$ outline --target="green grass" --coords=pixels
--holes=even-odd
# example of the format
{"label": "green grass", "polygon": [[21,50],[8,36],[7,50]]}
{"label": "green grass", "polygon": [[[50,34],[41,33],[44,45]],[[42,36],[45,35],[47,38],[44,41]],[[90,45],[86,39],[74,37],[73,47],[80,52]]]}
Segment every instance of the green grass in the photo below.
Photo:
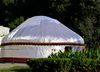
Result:
{"label": "green grass", "polygon": [[30,68],[26,66],[13,66],[15,67],[8,68],[4,68],[0,69],[0,72],[31,72]]}

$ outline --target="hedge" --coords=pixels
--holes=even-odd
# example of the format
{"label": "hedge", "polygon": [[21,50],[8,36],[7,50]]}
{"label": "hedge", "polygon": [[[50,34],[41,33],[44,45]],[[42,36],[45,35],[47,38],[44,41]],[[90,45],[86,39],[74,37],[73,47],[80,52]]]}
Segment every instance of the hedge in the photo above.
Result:
{"label": "hedge", "polygon": [[95,72],[99,71],[100,65],[100,60],[98,59],[86,59],[72,58],[35,58],[33,59],[29,59],[27,62],[27,64],[30,68],[32,72]]}

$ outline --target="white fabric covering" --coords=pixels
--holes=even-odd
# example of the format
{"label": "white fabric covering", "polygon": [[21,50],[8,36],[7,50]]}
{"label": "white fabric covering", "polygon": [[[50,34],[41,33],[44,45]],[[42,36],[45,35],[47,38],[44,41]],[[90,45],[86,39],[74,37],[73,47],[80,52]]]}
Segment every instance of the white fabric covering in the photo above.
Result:
{"label": "white fabric covering", "polygon": [[[36,16],[28,19],[19,26],[16,28],[11,32],[4,38],[3,39],[2,43],[17,42],[39,42],[44,43],[48,42],[46,43],[55,42],[66,42],[79,43],[83,43],[84,45],[84,41],[83,38],[73,31],[65,26],[57,20],[46,16]],[[60,50],[64,52],[64,48],[66,47],[61,47],[57,46],[53,47],[43,47],[27,46],[23,46],[19,47],[15,46],[16,47],[12,46],[4,46],[6,47],[2,48],[2,57],[13,57],[28,58],[35,58],[48,57],[48,55],[49,55],[53,52],[55,53],[59,51]],[[76,50],[77,49],[73,48],[72,52],[76,52]],[[54,49],[55,49],[55,51],[51,50]],[[80,48],[81,50],[83,49],[81,48]]]}
{"label": "white fabric covering", "polygon": [[0,26],[0,44],[1,46],[1,42],[4,37],[9,33],[10,28],[2,26]]}
{"label": "white fabric covering", "polygon": [[[0,46],[2,41],[2,40],[9,32],[10,28],[2,26],[0,26]],[[1,47],[0,49],[0,59],[1,57]]]}

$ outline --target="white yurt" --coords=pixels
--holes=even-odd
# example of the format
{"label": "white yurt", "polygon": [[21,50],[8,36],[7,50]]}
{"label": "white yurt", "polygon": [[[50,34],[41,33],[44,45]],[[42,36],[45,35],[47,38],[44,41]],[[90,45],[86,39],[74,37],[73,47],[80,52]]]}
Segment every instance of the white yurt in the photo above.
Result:
{"label": "white yurt", "polygon": [[23,23],[16,28],[3,38],[1,46],[2,47],[1,52],[2,54],[1,55],[2,57],[0,61],[3,62],[26,62],[26,59],[35,58],[43,58],[47,57],[52,53],[57,53],[60,49],[63,53],[65,49],[65,46],[70,47],[72,47],[72,51],[74,52],[78,50],[82,50],[84,46],[84,41],[82,37],[67,27],[57,20],[46,16],[35,16],[33,17],[32,17],[23,22]]}
{"label": "white yurt", "polygon": [[[4,37],[9,33],[10,28],[2,26],[0,26],[0,44],[1,46],[1,42]],[[0,59],[1,57],[1,47],[0,49]]]}

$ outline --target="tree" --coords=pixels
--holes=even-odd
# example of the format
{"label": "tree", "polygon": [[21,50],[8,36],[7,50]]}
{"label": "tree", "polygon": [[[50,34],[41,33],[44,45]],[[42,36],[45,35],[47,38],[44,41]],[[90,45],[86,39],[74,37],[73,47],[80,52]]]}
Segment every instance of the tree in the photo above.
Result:
{"label": "tree", "polygon": [[17,18],[12,22],[8,23],[10,30],[12,30],[16,28],[16,26],[18,26],[24,21],[24,17],[23,16],[19,16],[21,17]]}
{"label": "tree", "polygon": [[[21,11],[23,10],[19,9],[23,7],[19,6],[21,7],[18,7],[19,3],[17,3],[17,0],[2,0],[0,5],[2,5],[0,7],[2,11],[1,11],[0,15],[1,14],[0,18],[1,22],[1,25],[6,26],[11,28],[11,30],[15,28],[24,21],[24,16],[23,18]],[[23,21],[18,20],[20,19]],[[20,0],[21,1],[23,0]],[[22,3],[21,4],[22,6]],[[18,0],[18,1],[19,1],[19,0]]]}
{"label": "tree", "polygon": [[90,48],[95,48],[99,46],[100,46],[100,42],[99,37],[100,39],[100,32],[99,34],[100,28],[99,30],[100,26],[100,22],[99,17],[100,19],[99,15],[100,17],[100,2],[97,1],[99,0],[90,0],[86,1],[88,0],[83,0],[82,5],[81,3],[82,9],[82,14],[80,19],[79,20],[78,25],[79,29],[78,27],[79,31],[81,31],[81,35],[84,37],[85,41],[88,45]]}

